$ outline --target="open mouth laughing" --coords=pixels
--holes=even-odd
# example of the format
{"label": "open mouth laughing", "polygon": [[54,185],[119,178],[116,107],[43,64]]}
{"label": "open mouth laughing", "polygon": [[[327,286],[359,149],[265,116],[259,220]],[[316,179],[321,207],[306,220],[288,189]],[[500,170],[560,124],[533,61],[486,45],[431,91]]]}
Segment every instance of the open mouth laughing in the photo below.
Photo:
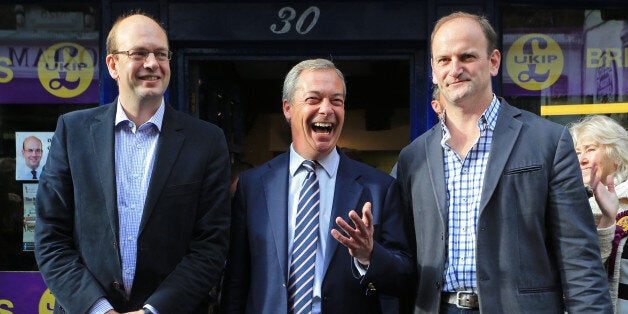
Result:
{"label": "open mouth laughing", "polygon": [[312,123],[312,130],[317,133],[328,134],[330,134],[333,129],[333,125],[332,123],[322,122],[316,122]]}

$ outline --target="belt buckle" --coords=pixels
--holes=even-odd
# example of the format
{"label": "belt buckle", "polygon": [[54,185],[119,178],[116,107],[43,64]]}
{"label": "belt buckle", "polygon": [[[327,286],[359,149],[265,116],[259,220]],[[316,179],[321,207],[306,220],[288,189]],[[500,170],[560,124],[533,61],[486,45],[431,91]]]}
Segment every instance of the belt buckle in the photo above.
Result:
{"label": "belt buckle", "polygon": [[456,305],[458,308],[467,309],[476,309],[478,306],[478,299],[477,294],[476,294],[472,291],[457,291],[456,294]]}

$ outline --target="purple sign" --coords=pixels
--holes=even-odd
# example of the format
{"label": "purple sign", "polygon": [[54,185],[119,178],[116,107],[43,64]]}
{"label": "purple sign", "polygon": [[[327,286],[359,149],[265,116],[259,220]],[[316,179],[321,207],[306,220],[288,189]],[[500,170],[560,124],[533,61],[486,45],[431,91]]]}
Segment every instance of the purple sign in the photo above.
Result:
{"label": "purple sign", "polygon": [[36,42],[20,42],[12,41],[8,43],[0,42],[0,104],[15,103],[49,103],[53,104],[64,103],[98,103],[98,44],[96,40],[79,40],[42,43],[40,40]]}
{"label": "purple sign", "polygon": [[503,38],[502,76],[503,82],[503,94],[507,96],[540,96],[544,97],[559,96],[593,96],[593,102],[611,102],[622,101],[622,95],[628,94],[628,49],[623,35],[624,27],[622,21],[611,21],[591,27],[586,31],[579,29],[523,29],[505,30]]}
{"label": "purple sign", "polygon": [[42,277],[39,272],[0,272],[0,313],[6,314],[15,313],[53,313],[55,301],[54,297],[50,292],[45,285]]}

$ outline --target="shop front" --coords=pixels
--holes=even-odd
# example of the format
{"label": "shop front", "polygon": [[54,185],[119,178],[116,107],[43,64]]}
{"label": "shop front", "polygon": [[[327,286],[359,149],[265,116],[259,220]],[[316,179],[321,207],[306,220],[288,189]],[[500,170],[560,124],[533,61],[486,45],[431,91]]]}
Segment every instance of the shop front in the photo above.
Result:
{"label": "shop front", "polygon": [[349,155],[385,172],[390,171],[401,148],[435,124],[437,119],[429,104],[431,97],[431,78],[429,39],[433,24],[439,17],[454,11],[462,10],[486,15],[498,31],[502,63],[499,75],[493,80],[494,90],[511,104],[565,125],[589,114],[608,114],[628,128],[628,4],[624,1],[489,1],[317,1],[305,3],[298,1],[126,1],[109,0],[49,4],[43,1],[16,2],[0,1],[0,167],[0,313],[51,313],[54,297],[46,290],[33,257],[33,237],[38,172],[44,166],[50,141],[59,114],[106,104],[116,99],[117,88],[104,63],[106,35],[117,15],[138,8],[156,17],[167,29],[174,56],[171,61],[172,75],[166,101],[176,109],[216,124],[222,128],[228,141],[234,171],[261,164],[287,149],[290,143],[290,133],[281,111],[283,77],[293,65],[306,58],[325,58],[333,60],[344,73],[347,81],[346,119],[339,145]]}

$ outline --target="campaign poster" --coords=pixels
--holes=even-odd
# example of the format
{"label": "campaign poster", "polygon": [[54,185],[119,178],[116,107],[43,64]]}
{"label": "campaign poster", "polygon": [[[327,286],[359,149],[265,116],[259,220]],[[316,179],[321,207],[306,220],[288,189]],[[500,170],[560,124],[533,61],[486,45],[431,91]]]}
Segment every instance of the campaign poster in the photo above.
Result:
{"label": "campaign poster", "polygon": [[43,167],[46,161],[52,137],[55,132],[15,132],[16,152],[16,170],[15,177],[17,181],[38,181]]}

